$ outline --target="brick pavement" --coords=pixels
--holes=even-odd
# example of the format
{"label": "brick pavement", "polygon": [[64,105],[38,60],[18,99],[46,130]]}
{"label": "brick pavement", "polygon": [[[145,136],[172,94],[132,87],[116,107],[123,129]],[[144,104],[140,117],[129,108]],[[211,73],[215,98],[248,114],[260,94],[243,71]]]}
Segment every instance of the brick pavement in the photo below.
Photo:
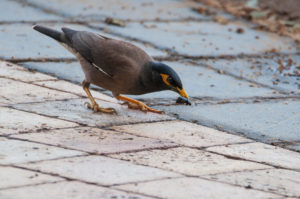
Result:
{"label": "brick pavement", "polygon": [[[233,22],[225,26],[214,22],[211,16],[200,15],[188,8],[200,6],[192,1],[178,1],[163,0],[160,7],[151,1],[140,1],[131,0],[124,3],[118,0],[104,0],[100,6],[97,1],[90,0],[85,4],[78,0],[71,3],[67,0],[46,2],[34,0],[14,1],[5,0],[0,2],[1,39],[0,56],[4,60],[0,62],[0,198],[28,199],[35,198],[43,199],[64,198],[107,198],[111,199],[160,198],[300,198],[300,156],[297,144],[286,145],[294,151],[268,144],[271,140],[254,137],[260,133],[265,133],[273,139],[282,138],[293,141],[300,137],[296,130],[299,126],[298,100],[296,83],[298,79],[281,76],[288,84],[279,81],[277,85],[272,84],[274,74],[270,72],[258,77],[252,77],[252,59],[274,64],[274,59],[267,54],[263,57],[257,55],[274,48],[281,52],[278,56],[293,55],[295,61],[298,57],[296,45],[289,39],[265,32],[253,30],[249,24],[239,21],[224,13],[216,13]],[[192,107],[174,105],[175,94],[165,93],[140,96],[144,101],[166,110],[167,114],[161,115],[130,110],[102,90],[92,91],[100,106],[117,108],[119,114],[115,116],[94,113],[83,106],[88,100],[78,83],[82,76],[78,63],[74,62],[74,58],[54,42],[34,33],[30,28],[35,21],[57,27],[68,24],[74,28],[100,32],[112,37],[130,40],[145,49],[158,59],[165,60],[183,75],[183,79],[195,103]],[[238,27],[244,27],[245,35],[238,35],[237,44],[250,38],[243,46],[222,41],[231,36],[235,33],[221,33],[229,28],[234,29]],[[126,28],[109,26],[102,22],[110,14],[126,21]],[[50,75],[26,69],[20,65],[54,74]],[[256,45],[257,34],[264,45]],[[257,121],[257,113],[262,114],[265,119]],[[199,35],[205,36],[207,41],[197,39]],[[245,73],[239,77],[241,64]],[[233,68],[227,68],[227,61],[232,64]],[[206,32],[198,33],[204,26]],[[282,136],[282,128],[288,132]],[[213,67],[202,67],[208,63]],[[201,50],[198,45],[207,46]],[[61,9],[66,5],[71,9]],[[14,16],[11,11],[19,11]],[[214,59],[223,56],[227,59]],[[245,58],[240,53],[248,54]],[[159,21],[154,15],[160,16]],[[282,117],[287,119],[279,122]]]}

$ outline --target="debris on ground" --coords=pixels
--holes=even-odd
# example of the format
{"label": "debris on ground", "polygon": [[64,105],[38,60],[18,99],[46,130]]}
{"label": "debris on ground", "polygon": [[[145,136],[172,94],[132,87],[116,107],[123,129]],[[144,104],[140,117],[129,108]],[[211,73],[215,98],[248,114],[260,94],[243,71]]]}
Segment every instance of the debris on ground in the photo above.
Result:
{"label": "debris on ground", "polygon": [[297,41],[300,41],[300,11],[299,13],[300,5],[300,1],[298,0],[248,0],[196,0],[207,5],[215,8],[224,10],[233,15],[237,17],[241,17],[251,21],[259,26],[258,28],[267,30],[283,35],[288,36],[292,38]]}
{"label": "debris on ground", "polygon": [[192,104],[189,100],[183,97],[178,97],[178,99],[176,101],[177,104],[181,104],[190,105]]}
{"label": "debris on ground", "polygon": [[119,19],[108,17],[105,19],[105,23],[111,25],[120,26],[121,27],[125,27],[125,25],[126,25],[124,21]]}

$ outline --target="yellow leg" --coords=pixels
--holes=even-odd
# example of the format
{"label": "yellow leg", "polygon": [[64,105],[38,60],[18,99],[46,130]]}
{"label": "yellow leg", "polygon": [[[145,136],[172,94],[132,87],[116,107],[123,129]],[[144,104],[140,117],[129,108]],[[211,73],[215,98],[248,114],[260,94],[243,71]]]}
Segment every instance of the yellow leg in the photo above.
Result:
{"label": "yellow leg", "polygon": [[130,108],[139,109],[146,112],[148,111],[156,113],[163,113],[163,111],[153,109],[149,107],[144,103],[137,100],[136,100],[123,96],[120,95],[116,97],[117,99],[125,101],[132,103],[134,104],[128,104],[129,109]]}
{"label": "yellow leg", "polygon": [[99,106],[96,102],[91,93],[89,89],[90,83],[89,83],[85,81],[82,82],[82,83],[84,91],[85,91],[92,104],[91,104],[87,102],[87,107],[90,109],[94,110],[94,112],[100,112],[112,114],[116,113],[116,110],[112,108],[103,108],[99,107]]}

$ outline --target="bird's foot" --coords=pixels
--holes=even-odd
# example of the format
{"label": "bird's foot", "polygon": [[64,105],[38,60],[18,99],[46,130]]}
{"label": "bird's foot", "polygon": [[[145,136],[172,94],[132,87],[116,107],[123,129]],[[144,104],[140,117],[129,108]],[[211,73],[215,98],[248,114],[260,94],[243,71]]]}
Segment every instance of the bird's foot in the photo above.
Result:
{"label": "bird's foot", "polygon": [[147,112],[147,111],[155,113],[157,113],[161,114],[165,112],[159,110],[153,109],[147,106],[145,103],[138,101],[138,103],[136,104],[128,103],[127,106],[128,104],[128,108],[135,109],[139,109],[143,111],[143,112]]}
{"label": "bird's foot", "polygon": [[95,112],[99,112],[111,114],[117,114],[116,110],[113,108],[103,108],[99,107],[99,105],[97,103],[93,104],[88,103],[90,102],[85,102],[85,104],[89,110],[90,109],[93,110]]}

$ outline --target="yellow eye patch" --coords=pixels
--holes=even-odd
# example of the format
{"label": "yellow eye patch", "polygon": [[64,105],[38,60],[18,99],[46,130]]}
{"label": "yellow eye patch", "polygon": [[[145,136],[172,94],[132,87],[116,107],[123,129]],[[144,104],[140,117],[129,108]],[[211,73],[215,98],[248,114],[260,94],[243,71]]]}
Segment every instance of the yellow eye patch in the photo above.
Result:
{"label": "yellow eye patch", "polygon": [[170,84],[167,80],[167,78],[170,76],[165,74],[159,74],[161,75],[163,80],[166,85],[170,86]]}

